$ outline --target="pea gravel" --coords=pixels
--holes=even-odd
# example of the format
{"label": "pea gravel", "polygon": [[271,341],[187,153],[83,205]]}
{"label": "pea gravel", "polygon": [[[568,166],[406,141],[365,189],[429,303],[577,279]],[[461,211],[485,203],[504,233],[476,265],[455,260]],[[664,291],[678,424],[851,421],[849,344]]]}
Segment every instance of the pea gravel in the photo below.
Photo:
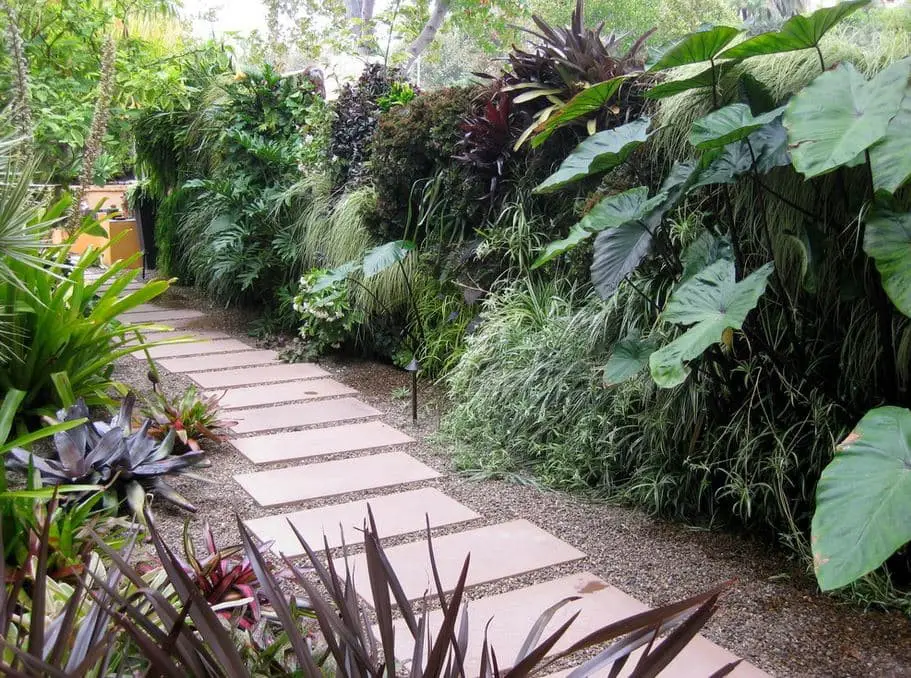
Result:
{"label": "pea gravel", "polygon": [[[473,588],[471,598],[494,594],[583,570],[591,571],[643,602],[655,605],[681,598],[727,579],[735,582],[703,634],[775,676],[911,676],[911,622],[899,613],[865,612],[818,593],[812,578],[764,542],[719,531],[710,532],[656,520],[635,509],[600,503],[515,482],[469,479],[455,473],[446,447],[428,441],[435,432],[446,401],[436,387],[420,384],[421,409],[417,426],[411,423],[410,400],[395,397],[396,390],[410,385],[410,375],[389,365],[352,359],[325,359],[320,364],[335,378],[358,390],[361,399],[384,413],[382,420],[416,438],[416,443],[398,447],[445,474],[440,478],[407,487],[433,486],[480,513],[483,519],[434,530],[434,536],[517,518],[526,518],[588,554],[584,560]],[[157,508],[157,522],[169,543],[178,546],[187,517],[197,538],[202,521],[208,521],[224,544],[237,542],[236,514],[245,519],[269,515],[278,509],[259,508],[231,477],[235,474],[259,470],[228,443],[203,445],[211,457],[211,467],[201,472],[210,482],[177,477],[172,484],[199,508],[193,516],[163,507]],[[243,331],[251,317],[210,307],[194,290],[174,288],[157,304],[199,308],[211,314],[189,328],[221,330],[255,344]],[[149,391],[146,363],[127,357],[117,364],[115,376],[140,392]],[[286,512],[363,498],[364,492],[293,504],[279,509]],[[186,376],[161,370],[163,390],[176,395],[192,383]],[[311,463],[367,454],[363,452],[319,457],[285,464]],[[415,540],[420,534],[383,540],[388,545]],[[385,494],[397,488],[385,488],[372,494]]]}

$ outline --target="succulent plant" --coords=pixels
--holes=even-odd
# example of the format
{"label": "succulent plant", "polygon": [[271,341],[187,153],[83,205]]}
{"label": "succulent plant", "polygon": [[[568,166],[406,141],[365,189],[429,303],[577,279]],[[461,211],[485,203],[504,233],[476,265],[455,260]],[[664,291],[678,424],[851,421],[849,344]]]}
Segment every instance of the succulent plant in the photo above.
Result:
{"label": "succulent plant", "polygon": [[143,414],[153,421],[148,432],[153,438],[163,439],[172,432],[185,450],[200,451],[199,438],[205,438],[215,441],[222,441],[228,438],[228,429],[237,422],[220,419],[219,403],[223,395],[207,395],[200,393],[195,386],[190,386],[178,397],[172,400],[158,390],[157,383],[153,383],[154,395],[142,410]]}
{"label": "succulent plant", "polygon": [[[176,433],[171,431],[160,442],[148,434],[152,421],[147,419],[134,433],[132,425],[132,412],[136,398],[129,394],[122,402],[119,413],[108,423],[91,421],[54,435],[56,457],[41,457],[21,448],[13,448],[8,454],[6,464],[9,469],[27,472],[31,468],[37,469],[43,485],[87,484],[104,486],[109,496],[125,499],[133,512],[141,518],[146,494],[150,494],[194,513],[196,508],[165,481],[166,476],[185,473],[203,461],[204,455],[199,451],[177,456],[172,454]],[[88,418],[89,412],[84,402],[80,400],[74,405],[58,412],[57,418],[62,421]]]}

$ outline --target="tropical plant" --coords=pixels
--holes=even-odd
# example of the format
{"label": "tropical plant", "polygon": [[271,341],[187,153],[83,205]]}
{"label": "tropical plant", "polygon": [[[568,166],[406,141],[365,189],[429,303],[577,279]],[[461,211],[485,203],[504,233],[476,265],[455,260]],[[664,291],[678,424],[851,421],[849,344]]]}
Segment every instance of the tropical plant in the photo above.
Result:
{"label": "tropical plant", "polygon": [[[189,530],[190,521],[184,521],[183,544],[185,561],[182,565],[186,573],[215,612],[244,630],[250,630],[261,618],[260,601],[261,593],[259,584],[248,557],[244,555],[243,546],[218,547],[212,530],[207,521],[203,524],[202,536],[206,552],[204,557],[199,558]],[[272,542],[267,542],[255,547],[261,554],[269,550]]]}
{"label": "tropical plant", "polygon": [[384,112],[389,111],[393,107],[406,105],[418,95],[415,90],[408,82],[403,82],[393,81],[391,85],[388,93],[379,97],[376,102],[379,109]]}
{"label": "tropical plant", "polygon": [[494,97],[484,105],[480,113],[466,117],[460,126],[464,136],[459,143],[459,154],[454,158],[468,164],[477,171],[489,177],[489,196],[492,200],[506,171],[506,165],[512,150],[513,131],[512,101],[506,94]]}
{"label": "tropical plant", "polygon": [[537,131],[548,131],[538,144],[559,126],[570,123],[582,126],[591,134],[600,129],[606,129],[638,116],[643,108],[638,84],[623,85],[623,79],[643,70],[645,63],[645,42],[652,31],[643,34],[628,48],[624,48],[620,36],[612,34],[606,37],[601,35],[603,24],[595,29],[586,29],[584,23],[584,0],[577,0],[569,27],[552,27],[539,17],[532,16],[537,30],[528,31],[535,41],[530,52],[515,47],[509,56],[509,69],[503,72],[501,92],[508,93],[515,109],[524,111],[531,120],[514,144],[518,149]]}
{"label": "tropical plant", "polygon": [[200,451],[200,440],[204,438],[217,443],[228,439],[230,427],[238,422],[222,419],[219,404],[223,395],[214,394],[206,395],[202,393],[194,386],[190,386],[175,398],[171,398],[159,390],[158,383],[154,381],[152,394],[140,409],[142,416],[151,420],[152,424],[148,429],[148,435],[160,441],[172,433],[176,438],[175,444],[181,445],[185,450]]}
{"label": "tropical plant", "polygon": [[[21,448],[13,448],[7,453],[6,468],[27,473],[35,469],[44,485],[57,486],[70,484],[104,486],[106,503],[115,505],[124,500],[134,514],[141,517],[147,494],[189,511],[196,511],[195,507],[167,483],[166,476],[187,473],[204,460],[202,452],[190,452],[177,456],[172,454],[176,434],[172,431],[160,442],[147,435],[152,422],[148,420],[137,430],[133,431],[132,414],[135,398],[130,394],[122,401],[119,413],[108,423],[90,421],[55,435],[55,455],[44,458]],[[89,412],[84,401],[80,400],[72,406],[57,413],[57,418],[63,422],[89,418]]]}

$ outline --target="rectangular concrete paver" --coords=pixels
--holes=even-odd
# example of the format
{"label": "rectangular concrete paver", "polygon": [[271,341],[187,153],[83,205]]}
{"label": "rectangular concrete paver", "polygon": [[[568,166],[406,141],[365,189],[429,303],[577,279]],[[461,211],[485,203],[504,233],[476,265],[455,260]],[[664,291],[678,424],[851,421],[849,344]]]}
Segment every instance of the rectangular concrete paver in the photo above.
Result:
{"label": "rectangular concrete paver", "polygon": [[[177,357],[253,350],[253,347],[235,339],[228,338],[217,340],[211,340],[204,338],[200,338],[196,341],[177,344],[158,346],[148,350],[152,358],[160,358]],[[134,354],[135,357],[145,359],[145,354],[138,355]]]}
{"label": "rectangular concrete paver", "polygon": [[158,311],[146,312],[127,312],[122,314],[118,317],[122,322],[129,323],[151,322],[167,324],[172,321],[188,320],[203,317],[203,313],[199,311],[191,309],[163,309]]}
{"label": "rectangular concrete paver", "polygon": [[229,389],[221,400],[221,407],[226,408],[243,408],[271,404],[284,403],[345,395],[356,394],[355,390],[346,385],[331,379],[313,379]]}
{"label": "rectangular concrete paver", "polygon": [[315,456],[363,450],[413,442],[413,438],[379,421],[370,421],[332,427],[276,433],[267,435],[235,439],[231,442],[243,455],[256,464],[287,461]]}
{"label": "rectangular concrete paver", "polygon": [[[513,666],[525,638],[539,616],[548,608],[566,598],[579,597],[560,608],[546,627],[542,639],[546,637],[578,611],[579,615],[548,654],[552,655],[564,650],[587,635],[613,622],[646,611],[648,607],[590,573],[580,573],[498,595],[471,601],[469,605],[469,639],[466,657],[467,675],[478,675],[480,656],[486,627],[489,644],[496,652],[500,669]],[[696,637],[661,674],[675,678],[705,678],[727,664],[736,660],[736,656],[702,637]],[[396,626],[396,655],[403,660],[411,657],[413,646],[405,625],[400,620]],[[767,674],[747,663],[742,663],[731,675],[740,678],[767,678]],[[432,611],[428,620],[432,633],[438,629],[443,615],[438,611]],[[633,654],[620,676],[629,675],[642,651]],[[608,675],[609,669],[591,675],[600,677]]]}
{"label": "rectangular concrete paver", "polygon": [[303,500],[377,488],[435,478],[441,474],[403,452],[392,452],[375,455],[238,475],[233,478],[262,506],[274,506]]}
{"label": "rectangular concrete paver", "polygon": [[[367,517],[368,501],[363,500],[245,521],[247,525],[262,541],[273,541],[272,551],[292,557],[306,553],[288,522],[293,524],[313,550],[318,552],[324,548],[324,534],[330,548],[363,543],[363,524]],[[391,537],[424,530],[426,526],[425,516],[429,516],[431,527],[457,523],[477,519],[480,515],[434,488],[423,488],[415,490],[386,495],[369,500],[380,537]]]}
{"label": "rectangular concrete paver", "polygon": [[[582,558],[585,554],[526,520],[515,520],[462,532],[446,535],[432,540],[443,589],[449,592],[456,584],[466,556],[470,553],[471,559],[466,582],[468,586],[490,582]],[[409,601],[419,599],[427,592],[436,592],[425,539],[420,540],[386,549],[386,553]],[[353,565],[355,586],[359,594],[372,606],[365,556],[360,554],[349,559]],[[340,559],[337,565],[344,566]]]}
{"label": "rectangular concrete paver", "polygon": [[250,367],[213,372],[191,372],[187,375],[195,382],[204,388],[220,389],[238,386],[267,383],[276,383],[293,380],[326,377],[330,376],[326,371],[312,363],[302,363],[290,364],[278,363],[264,365],[257,367]]}
{"label": "rectangular concrete paver", "polygon": [[239,422],[232,428],[237,434],[300,427],[325,423],[372,417],[381,414],[378,410],[354,398],[342,398],[342,399],[266,407],[232,410],[231,417]]}
{"label": "rectangular concrete paver", "polygon": [[276,352],[271,350],[245,350],[247,351],[201,356],[167,358],[157,361],[160,366],[172,372],[196,372],[248,366],[263,365],[278,362],[278,356]]}
{"label": "rectangular concrete paver", "polygon": [[144,329],[141,333],[143,336],[147,336],[148,341],[160,341],[181,338],[188,338],[192,337],[201,341],[206,340],[227,339],[231,337],[223,332],[216,331],[175,329],[159,330],[148,330]]}
{"label": "rectangular concrete paver", "polygon": [[166,311],[167,307],[155,304],[149,303],[145,303],[147,304],[142,304],[131,309],[127,313],[127,315],[130,315],[142,313]]}

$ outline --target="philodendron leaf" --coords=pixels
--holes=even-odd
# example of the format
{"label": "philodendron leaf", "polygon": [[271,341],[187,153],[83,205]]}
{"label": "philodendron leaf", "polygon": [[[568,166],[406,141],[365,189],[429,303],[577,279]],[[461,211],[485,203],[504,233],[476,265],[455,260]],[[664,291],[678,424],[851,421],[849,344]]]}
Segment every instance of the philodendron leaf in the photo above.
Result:
{"label": "philodendron leaf", "polygon": [[572,226],[568,235],[566,238],[549,243],[531,266],[532,270],[536,269],[557,257],[573,249],[581,243],[590,238],[593,232],[585,230],[579,222]]}
{"label": "philodendron leaf", "polygon": [[791,99],[784,116],[784,125],[788,132],[794,168],[809,178],[825,173],[852,162],[861,154],[885,136],[890,123],[899,111],[911,71],[911,56],[890,66],[868,81],[849,63],[843,63],[834,69],[823,73]]}
{"label": "philodendron leaf", "polygon": [[579,222],[573,226],[568,237],[550,244],[532,266],[533,269],[570,250],[595,233],[620,226],[625,223],[643,216],[647,200],[647,187],[638,187],[624,192],[604,198]]}
{"label": "philodendron leaf", "polygon": [[577,94],[564,105],[559,110],[555,115],[550,116],[542,126],[542,131],[532,139],[532,147],[537,148],[547,140],[557,128],[583,116],[587,116],[600,110],[617,92],[628,76],[621,76],[594,85],[583,90]]}
{"label": "philodendron leaf", "polygon": [[332,287],[336,283],[344,281],[360,268],[360,263],[351,261],[330,270],[316,280],[310,290],[311,293],[316,293]]}
{"label": "philodendron leaf", "polygon": [[883,210],[875,210],[866,220],[863,246],[865,253],[873,259],[880,274],[885,291],[894,304],[905,315],[911,318],[911,213],[896,213]]}
{"label": "philodendron leaf", "polygon": [[662,314],[664,321],[693,326],[672,342],[651,354],[649,361],[652,378],[661,388],[669,388],[683,383],[690,371],[684,363],[700,357],[708,347],[721,342],[726,329],[739,330],[765,290],[768,278],[773,270],[773,263],[768,263],[739,282],[735,281],[734,263],[726,260],[719,260],[680,285],[673,293]]}
{"label": "philodendron leaf", "polygon": [[728,236],[718,237],[705,230],[697,239],[688,245],[681,255],[681,261],[684,267],[681,280],[686,281],[710,265],[720,260],[733,261],[731,244]]}
{"label": "philodendron leaf", "polygon": [[817,579],[822,590],[832,590],[846,585],[877,568],[898,549],[911,540],[911,410],[895,407],[880,407],[868,412],[849,435],[838,445],[834,459],[823,471],[816,489],[816,509],[812,522],[812,548]]}
{"label": "philodendron leaf", "polygon": [[734,103],[717,110],[695,121],[691,127],[690,141],[697,149],[704,150],[722,147],[730,143],[744,139],[765,125],[771,122],[783,114],[784,107],[775,109],[759,116],[753,116],[748,105],[741,103]]}
{"label": "philodendron leaf", "polygon": [[667,51],[661,57],[649,70],[654,71],[708,61],[715,58],[742,30],[725,26],[717,26],[708,30],[691,33],[685,37]]}
{"label": "philodendron leaf", "polygon": [[406,258],[410,252],[414,250],[415,246],[413,242],[406,240],[397,240],[388,242],[373,248],[366,253],[363,260],[363,273],[365,278],[369,278],[393,266]]}
{"label": "philodendron leaf", "polygon": [[643,118],[621,126],[594,134],[577,146],[561,164],[557,172],[550,176],[535,189],[535,193],[550,193],[592,175],[605,172],[624,162],[632,152],[648,139],[649,119]]}
{"label": "philodendron leaf", "polygon": [[711,87],[737,63],[733,61],[727,61],[712,67],[708,67],[696,75],[683,79],[669,80],[653,87],[645,93],[645,97],[651,99],[663,99],[686,91]]}
{"label": "philodendron leaf", "polygon": [[907,87],[899,111],[888,126],[885,136],[870,149],[870,156],[875,190],[884,190],[890,193],[894,193],[911,179],[911,87]]}
{"label": "philodendron leaf", "polygon": [[648,365],[649,357],[657,347],[656,341],[649,339],[642,339],[637,332],[630,335],[616,343],[609,359],[603,369],[604,377],[603,382],[606,387],[614,386],[635,376],[644,370]]}
{"label": "philodendron leaf", "polygon": [[864,6],[869,4],[871,0],[856,0],[852,2],[844,2],[831,7],[819,9],[808,17],[797,15],[787,20],[778,31],[760,34],[728,49],[719,56],[722,58],[740,59],[763,55],[812,48],[816,47],[826,32],[847,16]]}

